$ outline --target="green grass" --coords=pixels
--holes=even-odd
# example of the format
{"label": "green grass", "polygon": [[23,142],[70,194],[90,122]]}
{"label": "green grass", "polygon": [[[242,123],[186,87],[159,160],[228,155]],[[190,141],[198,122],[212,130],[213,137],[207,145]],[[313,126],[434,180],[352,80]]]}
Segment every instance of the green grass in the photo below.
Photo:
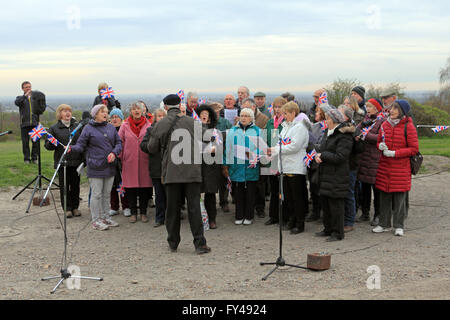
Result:
{"label": "green grass", "polygon": [[[9,140],[7,141],[0,142],[0,188],[9,186],[24,187],[38,175],[38,164],[25,164],[23,160],[22,147],[20,141]],[[42,175],[50,179],[51,179],[54,173],[53,155],[53,151],[49,151],[44,148],[44,142],[41,140],[41,167]],[[48,184],[44,179],[43,186],[47,188]],[[83,176],[82,183],[86,180]]]}
{"label": "green grass", "polygon": [[450,157],[450,135],[437,135],[433,137],[421,137],[419,140],[419,148],[420,152],[424,155],[438,155],[443,156]]}

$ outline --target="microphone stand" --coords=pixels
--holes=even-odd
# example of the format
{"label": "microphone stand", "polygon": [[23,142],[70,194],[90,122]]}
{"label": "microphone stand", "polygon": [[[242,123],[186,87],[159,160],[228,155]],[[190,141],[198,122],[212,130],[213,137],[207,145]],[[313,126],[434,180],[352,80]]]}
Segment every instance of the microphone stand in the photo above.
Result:
{"label": "microphone stand", "polygon": [[50,293],[53,294],[56,290],[63,282],[65,280],[69,278],[82,279],[101,281],[103,280],[103,278],[95,277],[89,277],[77,275],[73,275],[68,271],[67,260],[67,245],[68,241],[67,236],[67,214],[66,216],[67,208],[67,179],[66,170],[67,162],[65,159],[66,155],[74,137],[74,133],[72,133],[63,154],[60,159],[56,169],[52,178],[50,182],[47,190],[40,204],[41,208],[47,196],[51,186],[62,164],[64,168],[64,185],[63,189],[64,205],[64,222],[63,226],[64,238],[64,250],[63,254],[64,260],[64,264],[61,268],[60,275],[47,277],[40,279],[43,281],[54,279],[60,279],[57,284]]}
{"label": "microphone stand", "polygon": [[289,264],[286,263],[282,255],[282,244],[283,240],[282,233],[282,210],[284,199],[283,183],[283,179],[284,173],[283,175],[282,156],[281,150],[282,142],[282,138],[280,135],[279,140],[279,153],[278,157],[280,165],[279,186],[279,256],[275,262],[260,262],[260,266],[267,265],[276,265],[266,276],[262,278],[263,281],[267,280],[270,275],[280,267],[286,266],[304,269],[309,269],[306,267]]}

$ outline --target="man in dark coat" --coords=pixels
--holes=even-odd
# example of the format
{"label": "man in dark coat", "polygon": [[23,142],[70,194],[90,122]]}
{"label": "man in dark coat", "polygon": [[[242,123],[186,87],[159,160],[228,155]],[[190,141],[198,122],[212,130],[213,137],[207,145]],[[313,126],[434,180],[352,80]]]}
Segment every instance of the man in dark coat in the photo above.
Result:
{"label": "man in dark coat", "polygon": [[28,133],[39,124],[39,115],[45,111],[46,105],[45,96],[42,92],[36,91],[32,91],[32,86],[30,82],[26,81],[21,85],[24,95],[16,97],[15,104],[19,107],[21,132],[22,148],[25,163],[30,163],[30,160],[37,164],[37,160],[39,151],[39,140],[32,142],[31,159],[30,158],[30,149],[29,145],[30,137]]}
{"label": "man in dark coat", "polygon": [[175,252],[181,240],[180,235],[180,199],[184,192],[187,199],[187,206],[190,226],[194,239],[194,245],[198,254],[210,253],[211,249],[206,244],[200,207],[200,192],[202,180],[201,163],[201,155],[202,131],[201,124],[192,118],[180,114],[179,108],[181,101],[177,95],[171,94],[164,98],[164,103],[168,110],[167,116],[158,122],[152,131],[148,145],[148,153],[155,154],[161,151],[162,159],[161,173],[162,177],[162,182],[167,188],[167,205],[166,227],[168,234],[168,241],[171,252]]}

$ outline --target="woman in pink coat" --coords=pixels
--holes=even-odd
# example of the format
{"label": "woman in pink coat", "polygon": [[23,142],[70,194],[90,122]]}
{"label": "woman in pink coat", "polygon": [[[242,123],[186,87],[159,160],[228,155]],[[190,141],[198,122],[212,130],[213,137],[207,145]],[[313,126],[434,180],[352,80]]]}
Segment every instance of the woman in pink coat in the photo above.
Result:
{"label": "woman in pink coat", "polygon": [[130,115],[122,125],[118,133],[122,141],[122,152],[120,156],[122,163],[122,183],[126,193],[131,211],[130,222],[134,224],[137,220],[137,202],[139,197],[139,204],[141,219],[145,224],[148,220],[146,213],[151,193],[152,182],[150,176],[148,167],[149,155],[141,151],[140,145],[150,124],[145,116],[145,106],[141,103],[137,102],[130,105]]}

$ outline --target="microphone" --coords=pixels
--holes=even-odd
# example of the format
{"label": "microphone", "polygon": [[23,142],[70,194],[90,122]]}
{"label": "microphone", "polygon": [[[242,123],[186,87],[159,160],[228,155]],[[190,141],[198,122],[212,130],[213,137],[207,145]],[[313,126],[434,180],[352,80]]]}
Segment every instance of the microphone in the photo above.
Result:
{"label": "microphone", "polygon": [[8,134],[10,134],[14,133],[10,130],[8,131],[6,131],[2,133],[0,133],[0,136],[7,135]]}
{"label": "microphone", "polygon": [[80,122],[76,128],[71,132],[71,136],[73,137],[79,129],[85,126],[89,121],[88,119],[85,119],[81,121]]}

